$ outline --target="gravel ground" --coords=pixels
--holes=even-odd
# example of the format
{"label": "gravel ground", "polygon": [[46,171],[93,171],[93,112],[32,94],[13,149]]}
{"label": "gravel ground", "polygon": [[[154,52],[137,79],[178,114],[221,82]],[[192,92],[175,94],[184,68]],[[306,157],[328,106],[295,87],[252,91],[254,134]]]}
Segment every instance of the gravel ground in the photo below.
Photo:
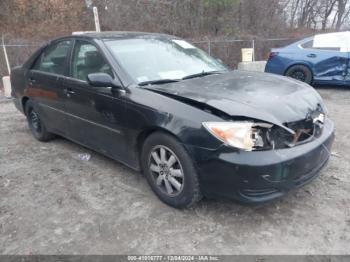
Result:
{"label": "gravel ground", "polygon": [[[64,139],[60,138],[48,143],[40,143],[33,138],[28,130],[25,118],[15,108],[12,103],[4,99],[0,99],[0,254],[149,254],[293,254],[350,254],[350,243],[350,91],[345,88],[318,88],[337,126],[337,135],[330,163],[320,177],[305,187],[291,193],[283,199],[261,206],[249,207],[225,200],[204,200],[193,208],[185,210],[176,210],[160,202],[150,190],[144,178],[139,174],[118,163]],[[90,161],[83,161],[77,156],[81,153],[91,153]]]}

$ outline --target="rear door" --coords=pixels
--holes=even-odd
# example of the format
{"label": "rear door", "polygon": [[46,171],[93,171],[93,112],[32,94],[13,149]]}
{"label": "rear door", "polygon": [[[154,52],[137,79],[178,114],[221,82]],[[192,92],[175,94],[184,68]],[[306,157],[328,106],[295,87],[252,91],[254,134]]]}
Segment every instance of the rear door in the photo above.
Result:
{"label": "rear door", "polygon": [[50,131],[64,135],[66,135],[67,129],[67,119],[65,113],[66,110],[65,105],[66,96],[64,92],[63,84],[64,76],[67,72],[67,66],[69,61],[68,57],[72,46],[72,40],[67,39],[65,40],[57,41],[46,47],[42,53],[37,59],[28,74],[27,81],[27,94],[37,105],[41,116],[46,126]]}
{"label": "rear door", "polygon": [[346,52],[335,51],[328,49],[330,50],[324,50],[310,51],[307,55],[311,60],[315,59],[315,63],[314,68],[315,74],[314,78],[321,81],[336,81],[343,82],[345,79],[347,74],[348,60],[348,53]]}
{"label": "rear door", "polygon": [[348,73],[348,69],[349,59],[348,52],[344,52],[340,47],[315,47],[313,43],[314,40],[312,40],[302,45],[303,49],[302,54],[302,59],[306,61],[312,65],[313,69],[314,80],[319,81],[335,81],[341,83],[345,80]]}
{"label": "rear door", "polygon": [[67,96],[67,101],[66,105],[69,113],[69,119],[70,127],[69,136],[74,140],[96,150],[119,160],[123,161],[126,155],[125,152],[127,144],[123,127],[125,126],[125,107],[123,94],[117,90],[115,92],[107,87],[94,87],[89,85],[87,81],[87,75],[93,73],[105,73],[110,74],[113,78],[116,77],[110,65],[95,43],[84,40],[76,40],[71,57],[70,70],[69,76],[65,80],[64,85]]}

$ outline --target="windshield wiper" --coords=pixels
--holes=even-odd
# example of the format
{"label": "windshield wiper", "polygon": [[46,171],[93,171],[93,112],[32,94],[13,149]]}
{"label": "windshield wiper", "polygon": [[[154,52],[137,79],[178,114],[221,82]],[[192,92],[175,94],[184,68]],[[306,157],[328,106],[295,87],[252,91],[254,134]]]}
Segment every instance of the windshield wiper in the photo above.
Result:
{"label": "windshield wiper", "polygon": [[153,80],[141,82],[138,84],[139,86],[154,85],[166,84],[167,83],[179,82],[179,81],[193,78],[207,76],[207,75],[220,74],[226,71],[202,71],[204,72],[189,75],[184,77],[181,79],[163,79]]}
{"label": "windshield wiper", "polygon": [[152,85],[171,83],[174,82],[179,82],[179,80],[173,79],[159,79],[157,80],[153,80],[141,82],[137,85],[141,86]]}
{"label": "windshield wiper", "polygon": [[202,77],[215,74],[220,74],[224,72],[225,71],[202,71],[202,72],[194,74],[189,75],[182,78],[182,80],[190,79],[198,77]]}

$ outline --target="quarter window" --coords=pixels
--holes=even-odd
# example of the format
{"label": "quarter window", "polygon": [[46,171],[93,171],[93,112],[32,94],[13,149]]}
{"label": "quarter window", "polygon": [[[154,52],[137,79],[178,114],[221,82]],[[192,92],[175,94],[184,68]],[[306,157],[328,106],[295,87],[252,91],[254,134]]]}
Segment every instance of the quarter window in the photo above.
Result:
{"label": "quarter window", "polygon": [[314,47],[314,40],[311,40],[307,42],[302,44],[301,46],[305,49],[321,50],[332,51],[340,51],[340,47]]}
{"label": "quarter window", "polygon": [[309,41],[304,43],[301,45],[304,49],[307,48],[309,49],[313,47],[313,39]]}
{"label": "quarter window", "polygon": [[71,76],[74,78],[86,81],[89,74],[94,73],[107,73],[113,77],[111,68],[102,55],[94,45],[87,42],[78,40],[75,45],[73,54],[71,70]]}
{"label": "quarter window", "polygon": [[64,74],[66,58],[68,54],[70,48],[71,42],[70,40],[65,40],[67,41],[62,41],[47,48],[42,54],[36,62],[33,68],[40,71],[52,73],[62,75],[60,74]]}

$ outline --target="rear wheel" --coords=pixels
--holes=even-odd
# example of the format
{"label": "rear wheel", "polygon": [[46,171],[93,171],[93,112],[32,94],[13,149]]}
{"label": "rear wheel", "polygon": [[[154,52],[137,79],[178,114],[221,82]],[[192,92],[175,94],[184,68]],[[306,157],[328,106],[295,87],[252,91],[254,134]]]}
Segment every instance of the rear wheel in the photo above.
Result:
{"label": "rear wheel", "polygon": [[308,67],[301,65],[297,65],[290,67],[287,71],[285,75],[293,78],[311,85],[313,77],[312,74],[312,73]]}
{"label": "rear wheel", "polygon": [[25,107],[25,111],[29,127],[33,135],[37,140],[45,142],[50,140],[54,138],[54,136],[52,133],[48,132],[43,122],[42,121],[40,116],[33,103],[29,100],[28,102],[27,100]]}
{"label": "rear wheel", "polygon": [[165,203],[176,208],[183,208],[191,206],[201,199],[201,195],[199,185],[198,176],[191,158],[190,157],[182,145],[172,136],[158,132],[151,135],[145,142],[142,151],[141,162],[142,168],[147,180],[155,194]]}

